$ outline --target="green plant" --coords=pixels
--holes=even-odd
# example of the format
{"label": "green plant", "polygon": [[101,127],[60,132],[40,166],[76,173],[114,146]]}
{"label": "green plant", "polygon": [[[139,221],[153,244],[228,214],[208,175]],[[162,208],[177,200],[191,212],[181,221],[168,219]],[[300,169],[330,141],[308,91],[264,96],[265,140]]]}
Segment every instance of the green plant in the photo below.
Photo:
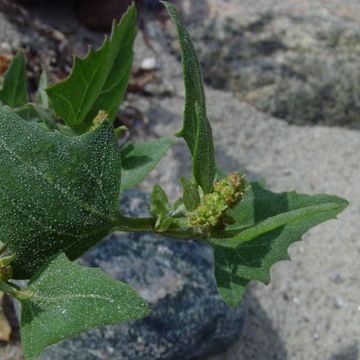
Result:
{"label": "green plant", "polygon": [[[148,316],[149,307],[141,297],[126,284],[115,281],[98,269],[89,269],[72,262],[113,231],[131,231],[150,232],[179,239],[202,241],[213,247],[215,258],[215,275],[220,294],[230,306],[238,306],[248,281],[255,280],[270,283],[270,266],[278,261],[288,259],[287,248],[311,227],[337,216],[347,205],[347,201],[334,196],[324,195],[311,196],[297,193],[273,193],[260,183],[248,183],[238,171],[228,175],[216,166],[211,127],[206,114],[206,106],[201,71],[191,40],[174,6],[164,2],[177,28],[181,48],[186,95],[183,128],[177,135],[185,140],[192,155],[192,179],[180,178],[184,195],[172,205],[159,184],[154,186],[151,197],[149,218],[130,218],[123,215],[118,207],[120,192],[141,182],[175,142],[171,137],[142,144],[127,144],[119,149],[117,138],[118,131],[112,123],[127,86],[132,60],[132,51],[136,30],[136,9],[132,4],[120,22],[114,24],[111,38],[105,40],[101,48],[95,52],[90,50],[85,59],[75,59],[73,71],[66,80],[48,87],[46,77],[42,75],[36,103],[28,103],[24,54],[20,52],[13,60],[3,79],[0,112],[0,233],[3,244],[0,262],[0,289],[19,300],[22,306],[21,325],[22,342],[27,359],[36,359],[45,347],[93,327]],[[13,283],[14,279],[30,279],[27,287],[19,288]]]}

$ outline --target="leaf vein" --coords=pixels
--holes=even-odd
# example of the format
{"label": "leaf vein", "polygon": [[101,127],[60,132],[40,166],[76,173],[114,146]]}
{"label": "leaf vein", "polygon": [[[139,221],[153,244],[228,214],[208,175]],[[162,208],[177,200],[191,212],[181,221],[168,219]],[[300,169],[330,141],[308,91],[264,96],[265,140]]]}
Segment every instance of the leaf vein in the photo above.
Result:
{"label": "leaf vein", "polygon": [[100,218],[111,222],[113,219],[102,213],[97,209],[93,207],[89,204],[80,200],[80,199],[73,195],[65,188],[60,185],[61,184],[54,183],[43,173],[35,166],[27,163],[13,150],[10,148],[8,146],[3,139],[0,139],[0,145],[2,145],[3,149],[11,155],[22,164],[27,168],[31,170],[35,175],[45,180],[45,182],[56,190],[75,203],[81,208]]}

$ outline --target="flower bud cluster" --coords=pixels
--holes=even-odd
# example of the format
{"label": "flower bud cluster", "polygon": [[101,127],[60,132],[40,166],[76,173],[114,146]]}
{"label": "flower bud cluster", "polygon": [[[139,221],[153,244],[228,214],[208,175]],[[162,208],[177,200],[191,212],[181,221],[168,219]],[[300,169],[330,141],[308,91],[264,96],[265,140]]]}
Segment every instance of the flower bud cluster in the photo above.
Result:
{"label": "flower bud cluster", "polygon": [[187,214],[190,226],[195,228],[199,228],[203,230],[208,230],[222,224],[224,215],[227,209],[237,204],[242,198],[246,189],[246,181],[239,173],[232,173],[226,178],[214,183],[213,188],[213,192],[205,195],[200,205],[194,210]]}

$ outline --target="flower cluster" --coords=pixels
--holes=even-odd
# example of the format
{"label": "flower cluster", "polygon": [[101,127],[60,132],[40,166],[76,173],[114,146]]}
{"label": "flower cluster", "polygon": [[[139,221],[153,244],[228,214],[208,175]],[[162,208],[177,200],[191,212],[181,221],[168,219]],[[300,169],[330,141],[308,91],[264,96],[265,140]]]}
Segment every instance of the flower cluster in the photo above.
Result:
{"label": "flower cluster", "polygon": [[238,203],[242,198],[246,189],[246,181],[239,173],[232,173],[226,178],[214,183],[213,188],[213,192],[205,195],[202,200],[201,204],[194,210],[187,214],[190,226],[196,228],[203,230],[210,230],[218,226],[222,225],[225,213],[227,209],[232,207]]}

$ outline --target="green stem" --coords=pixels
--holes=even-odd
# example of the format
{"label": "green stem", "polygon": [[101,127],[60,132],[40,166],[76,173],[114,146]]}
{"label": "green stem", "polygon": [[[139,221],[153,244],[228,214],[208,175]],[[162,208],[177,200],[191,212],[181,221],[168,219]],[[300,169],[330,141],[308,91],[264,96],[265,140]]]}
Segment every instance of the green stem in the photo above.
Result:
{"label": "green stem", "polygon": [[121,215],[116,220],[114,224],[114,231],[135,232],[154,232],[155,230],[154,225],[155,227],[155,220],[152,218],[134,218]]}
{"label": "green stem", "polygon": [[113,229],[114,231],[133,232],[144,232],[155,233],[165,237],[172,237],[177,239],[186,240],[204,240],[204,236],[198,233],[192,228],[187,228],[179,227],[175,222],[170,228],[163,232],[160,232],[155,229],[155,220],[152,218],[136,218],[128,217],[121,215],[117,220]]}
{"label": "green stem", "polygon": [[0,291],[4,292],[5,293],[14,297],[20,301],[28,299],[30,296],[31,295],[27,292],[23,290],[20,290],[3,281],[0,281]]}
{"label": "green stem", "polygon": [[[181,217],[164,232],[160,232],[155,229],[155,219],[151,218],[134,218],[121,215],[116,220],[114,223],[113,231],[132,232],[143,232],[154,233],[163,236],[183,240],[196,240],[208,242],[209,234],[202,234],[191,228],[185,227]],[[229,229],[231,230],[219,231],[215,231],[210,234],[211,238],[224,239],[232,237],[239,234],[240,229]],[[244,230],[247,228],[243,228],[240,230]]]}

